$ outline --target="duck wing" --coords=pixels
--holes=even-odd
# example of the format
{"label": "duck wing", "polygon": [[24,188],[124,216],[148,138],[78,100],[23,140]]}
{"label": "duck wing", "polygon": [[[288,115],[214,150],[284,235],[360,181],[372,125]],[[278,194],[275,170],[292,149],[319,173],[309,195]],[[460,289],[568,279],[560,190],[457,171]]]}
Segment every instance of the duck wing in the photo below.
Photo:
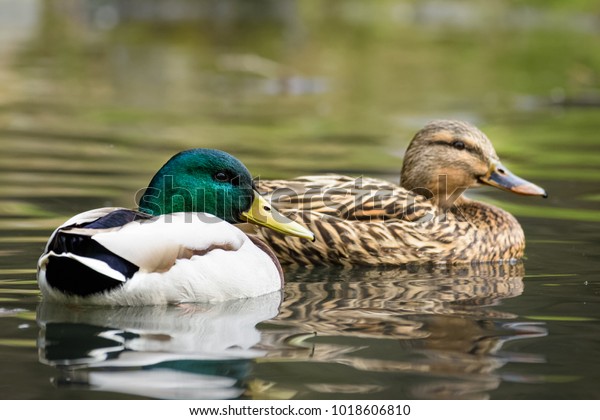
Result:
{"label": "duck wing", "polygon": [[[143,213],[125,209],[111,209],[104,211],[95,211],[82,214],[59,228],[50,239],[47,249],[38,262],[38,279],[42,290],[50,293],[55,289],[65,294],[83,297],[120,288],[136,274],[161,274],[170,272],[178,260],[190,260],[195,256],[208,256],[202,266],[206,268],[212,262],[220,268],[223,254],[211,253],[216,250],[227,251],[238,251],[249,239],[235,227],[212,215],[204,213],[174,213],[154,217]],[[94,214],[102,217],[93,219]]]}
{"label": "duck wing", "polygon": [[402,265],[417,261],[451,261],[464,259],[462,252],[474,239],[475,233],[468,222],[458,222],[454,220],[425,219],[415,222],[411,222],[403,220],[369,221],[343,220],[339,218],[310,211],[289,210],[284,213],[289,218],[311,229],[317,239],[313,242],[303,241],[297,238],[285,237],[275,232],[260,227],[258,233],[269,245],[282,263],[295,263],[308,266],[317,265]]}
{"label": "duck wing", "polygon": [[259,180],[258,185],[259,191],[265,194],[274,206],[279,210],[290,210],[309,211],[350,221],[367,221],[374,222],[388,220],[396,220],[415,221],[436,213],[436,208],[425,197],[415,194],[387,181],[365,177],[354,178],[347,176],[335,174],[299,177],[288,181],[280,180]]}
{"label": "duck wing", "polygon": [[56,229],[51,236],[41,257],[38,262],[38,275],[41,285],[47,283],[50,287],[55,288],[63,292],[83,296],[110,290],[119,287],[139,270],[139,266],[118,254],[108,249],[96,240],[95,236],[101,233],[114,232],[119,230],[124,226],[137,220],[145,220],[152,217],[143,213],[121,208],[108,207],[89,211],[75,216]]}

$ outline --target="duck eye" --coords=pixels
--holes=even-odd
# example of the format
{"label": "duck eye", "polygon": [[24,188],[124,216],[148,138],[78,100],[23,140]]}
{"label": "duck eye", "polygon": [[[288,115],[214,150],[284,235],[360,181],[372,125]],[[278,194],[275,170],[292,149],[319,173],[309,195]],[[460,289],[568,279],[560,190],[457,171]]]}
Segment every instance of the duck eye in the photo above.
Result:
{"label": "duck eye", "polygon": [[459,140],[452,142],[452,146],[458,150],[464,150],[466,147],[464,142]]}
{"label": "duck eye", "polygon": [[230,180],[230,176],[227,173],[223,172],[218,172],[213,175],[214,179],[220,182],[227,182]]}

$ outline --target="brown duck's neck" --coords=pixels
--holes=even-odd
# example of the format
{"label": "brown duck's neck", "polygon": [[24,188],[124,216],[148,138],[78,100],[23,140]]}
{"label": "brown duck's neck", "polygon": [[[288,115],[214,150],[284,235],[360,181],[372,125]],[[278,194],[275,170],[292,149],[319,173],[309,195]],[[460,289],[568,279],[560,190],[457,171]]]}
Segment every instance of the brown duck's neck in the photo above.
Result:
{"label": "brown duck's neck", "polygon": [[512,232],[519,236],[523,235],[521,226],[515,218],[509,213],[495,206],[463,197],[461,197],[450,210],[455,215],[460,218],[470,222],[481,228],[484,228],[492,232],[500,234],[503,232]]}
{"label": "brown duck's neck", "polygon": [[455,208],[460,208],[468,204],[472,201],[466,198],[465,198],[463,193],[466,191],[466,188],[456,189],[452,194],[431,194],[431,191],[427,194],[419,194],[424,196],[428,199],[434,204],[442,211],[451,210]]}
{"label": "brown duck's neck", "polygon": [[484,242],[489,247],[488,251],[497,259],[507,260],[514,259],[519,259],[523,257],[525,246],[525,235],[518,221],[509,213],[497,207],[484,203],[465,199],[457,206],[452,211],[458,219],[468,222],[479,234],[480,238],[487,238]]}
{"label": "brown duck's neck", "polygon": [[508,234],[520,237],[524,235],[521,227],[517,220],[509,213],[493,205],[469,199],[463,194],[466,189],[457,189],[451,194],[429,195],[428,199],[437,206],[439,210],[443,212],[448,211],[454,215],[459,220],[467,221],[479,229],[486,230],[494,234]]}

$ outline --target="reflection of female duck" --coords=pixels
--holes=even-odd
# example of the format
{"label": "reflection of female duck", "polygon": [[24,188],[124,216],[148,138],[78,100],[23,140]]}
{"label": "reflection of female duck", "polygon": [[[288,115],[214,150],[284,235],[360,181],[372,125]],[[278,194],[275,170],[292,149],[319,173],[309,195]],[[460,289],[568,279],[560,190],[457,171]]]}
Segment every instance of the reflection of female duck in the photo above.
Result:
{"label": "reflection of female duck", "polygon": [[[498,352],[507,341],[537,337],[546,333],[542,326],[512,323],[517,316],[494,308],[504,299],[519,296],[523,290],[523,264],[483,264],[474,266],[418,267],[413,269],[358,267],[345,271],[325,267],[309,270],[299,269],[294,281],[286,284],[286,296],[278,316],[264,323],[276,325],[278,329],[263,338],[263,347],[270,349],[268,357],[254,369],[256,376],[266,382],[270,382],[272,369],[267,368],[269,361],[280,364],[279,369],[286,370],[290,378],[308,374],[301,361],[328,363],[334,365],[317,369],[328,371],[346,368],[345,375],[351,379],[351,386],[342,383],[316,387],[299,383],[297,379],[278,379],[278,387],[289,392],[307,387],[318,394],[304,392],[303,398],[323,398],[323,392],[330,393],[328,398],[342,398],[350,392],[372,392],[376,398],[480,398],[501,383],[496,370],[514,360],[521,362],[540,362],[538,355],[510,354],[498,356]],[[401,389],[385,385],[402,383]]]}
{"label": "reflection of female duck", "polygon": [[400,187],[385,181],[363,178],[355,179],[338,175],[302,177],[288,181],[261,181],[258,189],[268,193],[272,201],[280,210],[287,209],[316,234],[317,240],[313,243],[301,242],[260,228],[260,232],[282,261],[310,264],[364,264],[368,265],[389,264],[397,265],[415,261],[452,262],[492,261],[522,258],[525,244],[522,228],[512,215],[496,207],[464,198],[461,193],[470,187],[486,184],[519,194],[545,196],[544,190],[512,174],[501,164],[489,139],[478,129],[464,122],[452,121],[437,121],[427,125],[415,135],[407,150],[404,160]]}
{"label": "reflection of female duck", "polygon": [[484,264],[473,266],[426,267],[420,266],[410,270],[396,267],[377,268],[369,267],[355,267],[350,270],[323,267],[307,270],[296,270],[295,281],[286,283],[286,298],[282,304],[279,315],[269,322],[288,325],[295,320],[304,332],[316,332],[322,335],[340,335],[356,337],[385,337],[400,339],[422,338],[428,335],[421,321],[416,321],[410,316],[441,315],[488,317],[510,319],[513,315],[494,310],[493,307],[503,300],[521,295],[523,291],[524,264]]}
{"label": "reflection of female duck", "polygon": [[283,281],[282,271],[275,256],[261,241],[250,238],[230,223],[247,221],[310,239],[315,237],[303,227],[279,215],[255,191],[251,175],[243,164],[231,155],[217,150],[195,149],[174,155],[155,175],[141,200],[140,211],[112,208],[92,210],[73,217],[54,232],[38,262],[38,281],[45,298],[65,302],[124,305],[160,304],[170,302],[215,301],[255,296],[279,290]]}
{"label": "reflection of female duck", "polygon": [[251,360],[265,355],[265,351],[257,348],[261,341],[261,334],[256,328],[256,324],[276,316],[281,299],[281,292],[276,292],[258,297],[210,304],[183,304],[178,306],[88,307],[84,312],[78,308],[45,302],[39,305],[37,319],[40,326],[40,362],[59,368],[58,384],[87,384],[95,390],[119,392],[158,398],[236,398],[245,391],[239,384],[249,373]]}

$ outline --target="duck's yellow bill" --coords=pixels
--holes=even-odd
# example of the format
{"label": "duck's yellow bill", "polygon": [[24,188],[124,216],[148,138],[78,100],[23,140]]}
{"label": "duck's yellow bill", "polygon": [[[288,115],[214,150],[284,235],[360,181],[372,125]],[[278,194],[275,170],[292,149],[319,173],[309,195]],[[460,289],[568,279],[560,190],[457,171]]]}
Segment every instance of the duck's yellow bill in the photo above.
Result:
{"label": "duck's yellow bill", "polygon": [[480,182],[493,186],[500,189],[523,195],[541,196],[545,198],[548,196],[543,189],[536,185],[515,175],[503,166],[500,162],[497,161],[492,163],[487,174],[479,178]]}
{"label": "duck's yellow bill", "polygon": [[241,214],[242,220],[251,223],[267,227],[284,234],[295,236],[313,241],[315,240],[314,234],[305,227],[283,215],[273,208],[270,203],[254,190],[254,199],[251,208],[247,211]]}

